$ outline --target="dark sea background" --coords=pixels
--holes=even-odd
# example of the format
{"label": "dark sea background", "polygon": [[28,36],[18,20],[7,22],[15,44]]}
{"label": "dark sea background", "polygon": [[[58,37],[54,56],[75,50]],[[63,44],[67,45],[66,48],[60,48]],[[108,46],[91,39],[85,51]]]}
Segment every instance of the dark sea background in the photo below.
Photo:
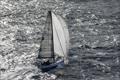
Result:
{"label": "dark sea background", "polygon": [[[50,76],[43,73],[41,71],[35,64],[37,61],[36,59],[38,55],[38,51],[40,44],[41,37],[42,35],[41,34],[45,25],[46,18],[47,12],[48,10],[52,10],[55,13],[63,17],[68,25],[70,36],[70,40],[69,61],[70,59],[69,65],[68,65],[61,71],[64,71],[64,74],[59,71],[61,70],[58,70],[53,74],[57,76],[57,80],[120,80],[120,0],[0,0],[0,80],[52,80],[53,79],[48,79]],[[43,77],[44,75],[44,79],[40,78]]]}

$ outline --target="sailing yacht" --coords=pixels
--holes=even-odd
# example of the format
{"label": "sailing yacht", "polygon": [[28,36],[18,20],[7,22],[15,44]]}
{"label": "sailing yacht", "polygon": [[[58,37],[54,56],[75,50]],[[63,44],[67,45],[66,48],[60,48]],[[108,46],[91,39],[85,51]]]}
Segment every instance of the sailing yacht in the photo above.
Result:
{"label": "sailing yacht", "polygon": [[42,34],[42,39],[40,43],[41,44],[40,47],[38,57],[40,59],[41,65],[41,70],[45,72],[55,68],[61,65],[64,66],[66,64],[68,64],[68,58],[69,42],[69,34],[67,25],[64,20],[61,16],[57,15],[51,11],[48,11],[48,12],[45,25],[44,30]]}

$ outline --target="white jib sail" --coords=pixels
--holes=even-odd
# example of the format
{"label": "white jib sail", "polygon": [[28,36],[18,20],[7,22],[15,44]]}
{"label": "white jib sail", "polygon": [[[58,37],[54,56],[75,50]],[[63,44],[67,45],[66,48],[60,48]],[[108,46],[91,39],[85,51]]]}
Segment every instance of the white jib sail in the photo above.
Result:
{"label": "white jib sail", "polygon": [[68,30],[66,26],[67,26],[63,19],[59,16],[58,16],[53,13],[52,14],[52,18],[53,32],[54,48],[55,55],[62,57],[65,57],[63,58],[67,57],[67,55],[69,44],[69,35]]}
{"label": "white jib sail", "polygon": [[69,48],[69,34],[68,27],[65,21],[61,16],[57,15],[58,19],[59,19],[61,24],[63,28],[64,34],[65,34],[66,42],[67,52]]}

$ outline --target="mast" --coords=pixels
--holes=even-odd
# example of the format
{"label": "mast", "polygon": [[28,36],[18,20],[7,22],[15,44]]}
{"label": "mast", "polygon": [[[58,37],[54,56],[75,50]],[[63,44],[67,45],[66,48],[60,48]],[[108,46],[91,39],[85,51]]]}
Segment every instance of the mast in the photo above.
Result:
{"label": "mast", "polygon": [[53,62],[55,62],[55,58],[54,47],[54,42],[53,38],[54,40],[53,29],[53,24],[52,15],[52,11],[48,11],[49,15],[50,13],[51,19],[51,24],[52,36],[52,54],[51,55],[53,59]]}

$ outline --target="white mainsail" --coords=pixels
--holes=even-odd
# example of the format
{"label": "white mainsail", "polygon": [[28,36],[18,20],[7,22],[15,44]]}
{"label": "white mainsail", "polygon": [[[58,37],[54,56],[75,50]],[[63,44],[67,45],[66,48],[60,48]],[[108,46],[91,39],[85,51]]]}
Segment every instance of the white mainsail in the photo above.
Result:
{"label": "white mainsail", "polygon": [[67,57],[68,50],[69,46],[69,34],[67,26],[65,22],[62,17],[59,16],[54,14],[53,12],[52,15],[52,21],[53,31],[53,35],[54,49],[55,55],[62,57]]}

